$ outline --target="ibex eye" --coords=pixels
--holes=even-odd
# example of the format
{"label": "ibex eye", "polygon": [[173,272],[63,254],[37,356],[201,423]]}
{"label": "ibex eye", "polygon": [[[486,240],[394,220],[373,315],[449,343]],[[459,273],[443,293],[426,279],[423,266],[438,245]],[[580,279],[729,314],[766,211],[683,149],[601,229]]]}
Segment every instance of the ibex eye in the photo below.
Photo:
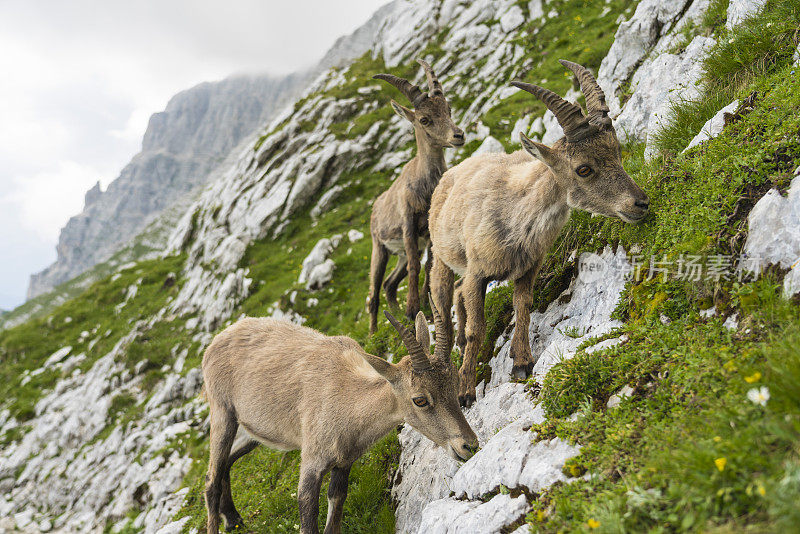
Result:
{"label": "ibex eye", "polygon": [[430,123],[430,119],[427,118],[427,117],[423,117],[420,119],[420,123],[424,125],[428,125]]}
{"label": "ibex eye", "polygon": [[417,397],[413,399],[413,402],[416,406],[421,407],[428,405],[428,400],[424,397]]}
{"label": "ibex eye", "polygon": [[586,165],[581,165],[576,169],[576,173],[581,177],[585,177],[589,176],[592,172],[592,170],[590,166]]}

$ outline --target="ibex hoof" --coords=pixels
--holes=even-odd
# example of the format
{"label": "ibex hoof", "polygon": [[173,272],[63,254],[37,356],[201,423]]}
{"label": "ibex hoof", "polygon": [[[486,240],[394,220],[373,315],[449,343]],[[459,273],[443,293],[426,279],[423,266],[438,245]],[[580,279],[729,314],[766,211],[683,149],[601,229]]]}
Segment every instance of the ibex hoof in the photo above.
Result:
{"label": "ibex hoof", "polygon": [[462,407],[466,408],[470,408],[475,402],[476,398],[474,393],[463,395],[459,395],[459,403]]}
{"label": "ibex hoof", "polygon": [[523,365],[514,365],[512,369],[512,378],[519,380],[526,380],[531,374],[533,367],[533,363],[528,363]]}

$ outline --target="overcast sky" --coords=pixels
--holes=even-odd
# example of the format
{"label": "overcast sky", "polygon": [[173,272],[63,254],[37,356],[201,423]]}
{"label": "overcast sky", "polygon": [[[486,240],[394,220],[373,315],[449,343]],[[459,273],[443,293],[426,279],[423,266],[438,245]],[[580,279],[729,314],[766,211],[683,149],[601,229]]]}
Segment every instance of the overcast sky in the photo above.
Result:
{"label": "overcast sky", "polygon": [[304,0],[0,0],[0,309],[10,309],[23,302],[30,274],[54,262],[59,230],[71,216],[81,211],[85,191],[99,180],[105,189],[139,147],[150,114],[163,109],[171,95],[200,82],[219,79],[234,73],[247,72],[289,73],[312,65],[340,35],[347,34],[363,23],[385,0],[308,1]]}

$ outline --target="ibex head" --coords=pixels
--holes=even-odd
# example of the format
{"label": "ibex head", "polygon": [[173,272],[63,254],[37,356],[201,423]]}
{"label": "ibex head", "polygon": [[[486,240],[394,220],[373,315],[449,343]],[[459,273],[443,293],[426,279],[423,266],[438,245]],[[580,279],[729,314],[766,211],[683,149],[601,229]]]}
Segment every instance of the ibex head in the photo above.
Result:
{"label": "ibex head", "polygon": [[463,131],[452,122],[450,107],[444,95],[441,85],[429,64],[418,58],[418,63],[425,69],[428,85],[428,94],[424,93],[418,86],[402,78],[389,74],[377,74],[372,78],[383,80],[395,86],[413,104],[414,110],[405,107],[393,100],[390,103],[397,114],[411,122],[417,132],[423,133],[433,145],[442,147],[449,146],[462,146],[465,140]]}
{"label": "ibex head", "polygon": [[386,369],[375,369],[386,378],[392,386],[404,417],[404,421],[443,448],[455,459],[462,462],[474,455],[478,448],[478,439],[463,415],[457,399],[459,380],[457,371],[446,352],[448,348],[447,337],[441,317],[434,308],[436,339],[434,354],[429,354],[430,340],[428,326],[423,313],[419,313],[416,318],[415,333],[401,324],[389,313],[384,313],[399,334],[409,354],[396,365],[386,363]]}
{"label": "ibex head", "polygon": [[552,111],[564,131],[565,136],[551,147],[532,141],[521,132],[520,137],[525,150],[548,166],[553,172],[559,182],[566,187],[568,206],[634,223],[641,221],[648,214],[649,198],[624,170],[621,159],[620,145],[609,117],[604,93],[589,70],[578,64],[560,59],[561,64],[573,72],[578,80],[586,100],[587,116],[583,114],[580,106],[566,101],[553,92],[532,84],[514,81],[510,84],[536,95]]}

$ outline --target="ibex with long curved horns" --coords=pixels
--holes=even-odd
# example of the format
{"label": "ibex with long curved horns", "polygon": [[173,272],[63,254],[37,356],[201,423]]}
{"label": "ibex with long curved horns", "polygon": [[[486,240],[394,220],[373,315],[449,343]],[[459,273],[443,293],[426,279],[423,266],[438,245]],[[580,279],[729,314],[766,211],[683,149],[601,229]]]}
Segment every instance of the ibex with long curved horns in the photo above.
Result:
{"label": "ibex with long curved horns", "polygon": [[[590,72],[578,64],[562,60],[562,64],[574,73],[586,98],[587,117],[578,105],[568,102],[549,90],[528,83],[511,82],[515,86],[536,95],[553,112],[565,134],[551,147],[532,141],[521,133],[524,150],[509,154],[487,154],[469,158],[445,173],[432,198],[429,225],[435,260],[431,277],[433,297],[439,309],[448,311],[452,306],[454,271],[462,277],[458,303],[459,343],[462,347],[463,361],[460,371],[459,401],[468,407],[475,400],[476,360],[485,335],[484,300],[487,283],[492,280],[514,280],[513,300],[516,321],[511,350],[514,362],[513,373],[518,378],[528,377],[534,364],[528,337],[533,283],[547,253],[569,218],[571,209],[576,208],[634,223],[643,220],[648,210],[648,197],[623,169],[619,144],[610,120],[603,92]],[[448,338],[452,344],[452,324],[447,320]]]}
{"label": "ibex with long curved horns", "polygon": [[450,360],[444,322],[438,311],[433,308],[436,331],[435,351],[431,356],[428,326],[422,313],[416,317],[416,334],[401,325],[387,312],[387,317],[399,333],[410,354],[395,365],[366,352],[348,336],[329,337],[311,329],[280,320],[265,318],[244,318],[217,335],[206,350],[202,365],[206,395],[210,408],[210,455],[205,494],[208,516],[207,533],[217,534],[221,513],[229,530],[243,523],[231,497],[230,470],[234,462],[261,444],[280,450],[302,450],[298,494],[301,534],[318,533],[317,521],[320,489],[324,475],[331,470],[325,534],[339,533],[350,468],[371,444],[404,421],[449,452],[457,461],[465,461],[477,451],[478,441],[457,403],[458,372]]}
{"label": "ibex with long curved horns", "polygon": [[[381,286],[389,256],[395,254],[399,256],[397,266],[384,283],[388,303],[397,306],[397,286],[408,273],[409,278],[406,314],[411,320],[419,310],[420,249],[425,247],[428,235],[428,213],[431,195],[446,168],[443,149],[448,146],[460,146],[464,144],[464,133],[452,121],[450,108],[436,75],[426,61],[418,60],[426,73],[429,92],[425,93],[417,86],[406,80],[390,74],[376,74],[374,78],[383,80],[395,86],[413,104],[414,110],[404,107],[392,99],[391,104],[395,112],[413,124],[418,154],[404,166],[400,175],[388,189],[375,200],[371,217],[372,254],[370,268],[370,290],[369,294],[370,332],[376,331]],[[423,295],[428,296],[431,256],[429,250]]]}

